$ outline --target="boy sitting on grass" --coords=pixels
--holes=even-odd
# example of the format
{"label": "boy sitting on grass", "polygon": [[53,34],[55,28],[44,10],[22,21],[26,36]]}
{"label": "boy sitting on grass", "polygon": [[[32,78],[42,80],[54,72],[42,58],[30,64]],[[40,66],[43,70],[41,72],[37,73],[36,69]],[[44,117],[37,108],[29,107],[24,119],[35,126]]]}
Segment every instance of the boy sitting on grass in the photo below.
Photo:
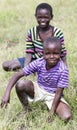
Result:
{"label": "boy sitting on grass", "polygon": [[[60,57],[61,55],[61,44],[59,39],[55,37],[49,37],[44,41],[43,46],[44,51],[43,52],[43,57],[36,60],[32,62],[14,75],[10,80],[8,84],[1,103],[1,107],[6,107],[7,105],[10,101],[10,96],[11,90],[15,84],[15,86],[17,95],[21,103],[26,111],[29,109],[29,101],[33,101],[35,102],[41,100],[43,100],[49,109],[49,113],[47,119],[48,122],[51,122],[54,112],[55,113],[62,119],[66,121],[68,121],[71,117],[72,116],[70,108],[68,104],[65,100],[63,96],[63,90],[68,87],[68,69],[67,67],[61,59]],[[35,73],[33,72],[37,72],[38,77],[37,78],[37,82],[34,82],[30,80],[19,80],[21,77],[30,75],[31,73]]]}
{"label": "boy sitting on grass", "polygon": [[5,71],[18,71],[20,69],[24,68],[24,66],[26,66],[31,62],[34,60],[35,60],[42,57],[43,55],[43,42],[46,38],[54,36],[58,38],[59,40],[60,38],[61,46],[62,46],[61,51],[61,58],[64,62],[65,63],[66,63],[67,51],[65,47],[64,40],[64,35],[62,31],[58,28],[50,24],[52,23],[49,22],[52,22],[53,16],[53,9],[51,5],[47,3],[39,3],[41,4],[37,5],[35,12],[35,16],[37,23],[37,25],[36,25],[30,29],[29,30],[26,37],[26,57],[17,58],[12,60],[4,61],[2,65],[2,66]]}

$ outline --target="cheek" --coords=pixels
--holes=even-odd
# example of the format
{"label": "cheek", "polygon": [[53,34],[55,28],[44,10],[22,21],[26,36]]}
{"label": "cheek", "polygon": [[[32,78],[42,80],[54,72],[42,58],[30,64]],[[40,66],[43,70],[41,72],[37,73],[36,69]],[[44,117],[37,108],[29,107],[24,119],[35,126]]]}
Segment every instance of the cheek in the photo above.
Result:
{"label": "cheek", "polygon": [[39,20],[37,20],[37,23],[39,23]]}
{"label": "cheek", "polygon": [[46,61],[48,58],[48,57],[49,56],[45,55],[43,56]]}
{"label": "cheek", "polygon": [[59,59],[62,57],[59,55],[57,55],[56,58]]}

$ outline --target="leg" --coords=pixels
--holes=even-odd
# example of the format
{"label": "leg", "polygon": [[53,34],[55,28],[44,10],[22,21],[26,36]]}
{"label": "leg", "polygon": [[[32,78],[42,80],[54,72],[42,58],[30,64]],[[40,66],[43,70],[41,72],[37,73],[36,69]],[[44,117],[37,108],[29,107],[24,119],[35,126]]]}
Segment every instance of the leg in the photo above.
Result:
{"label": "leg", "polygon": [[29,110],[28,99],[28,98],[26,97],[31,96],[29,97],[34,98],[34,86],[32,81],[26,80],[19,80],[16,85],[16,92],[19,99],[25,110],[27,111],[28,108]]}
{"label": "leg", "polygon": [[72,116],[72,114],[69,106],[66,104],[60,101],[60,102],[56,110],[57,115],[62,119],[65,121],[68,121]]}
{"label": "leg", "polygon": [[21,66],[18,60],[16,59],[12,60],[6,61],[2,64],[2,66],[5,71],[15,71],[22,68],[21,67]]}

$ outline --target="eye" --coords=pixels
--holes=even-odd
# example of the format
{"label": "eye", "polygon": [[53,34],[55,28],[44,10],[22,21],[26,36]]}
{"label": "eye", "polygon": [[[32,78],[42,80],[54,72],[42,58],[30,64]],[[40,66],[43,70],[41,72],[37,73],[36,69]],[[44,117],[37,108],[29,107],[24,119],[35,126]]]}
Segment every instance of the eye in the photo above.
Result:
{"label": "eye", "polygon": [[37,19],[49,19],[49,17],[47,16],[41,16],[37,15]]}
{"label": "eye", "polygon": [[59,55],[60,53],[59,52],[55,52],[54,54]]}
{"label": "eye", "polygon": [[50,55],[50,53],[49,52],[45,52],[45,55]]}

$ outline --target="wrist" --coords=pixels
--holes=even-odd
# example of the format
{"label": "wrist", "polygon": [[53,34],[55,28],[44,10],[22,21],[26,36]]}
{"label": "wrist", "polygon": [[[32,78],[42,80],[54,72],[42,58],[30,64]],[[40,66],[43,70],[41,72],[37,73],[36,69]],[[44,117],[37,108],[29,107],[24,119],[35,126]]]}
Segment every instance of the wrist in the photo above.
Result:
{"label": "wrist", "polygon": [[54,109],[52,107],[51,110],[49,112],[50,115],[53,115],[54,113]]}

